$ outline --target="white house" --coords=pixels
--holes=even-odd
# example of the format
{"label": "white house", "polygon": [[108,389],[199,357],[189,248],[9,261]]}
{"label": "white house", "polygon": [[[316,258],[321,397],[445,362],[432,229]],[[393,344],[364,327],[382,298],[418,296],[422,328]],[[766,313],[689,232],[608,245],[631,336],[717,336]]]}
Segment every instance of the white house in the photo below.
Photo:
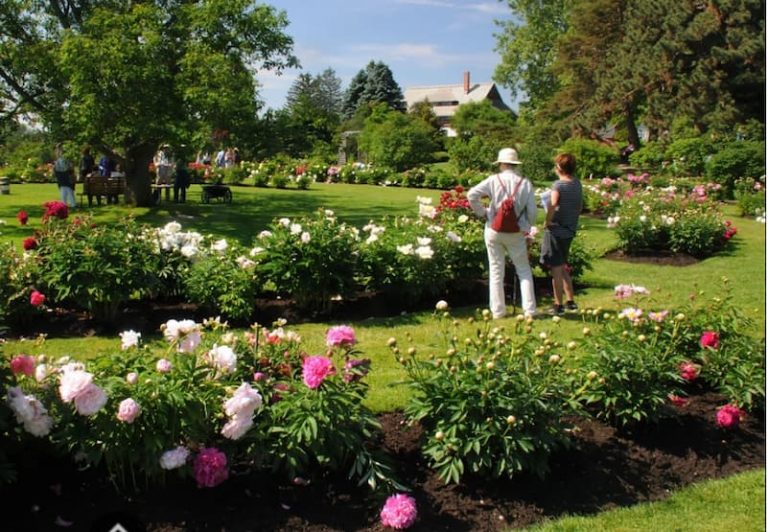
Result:
{"label": "white house", "polygon": [[497,108],[511,112],[510,108],[503,102],[495,83],[491,82],[471,84],[469,71],[465,71],[462,84],[413,87],[405,88],[404,95],[408,110],[416,103],[427,100],[431,105],[443,130],[447,136],[456,136],[456,132],[451,126],[451,120],[456,111],[461,104],[488,100]]}

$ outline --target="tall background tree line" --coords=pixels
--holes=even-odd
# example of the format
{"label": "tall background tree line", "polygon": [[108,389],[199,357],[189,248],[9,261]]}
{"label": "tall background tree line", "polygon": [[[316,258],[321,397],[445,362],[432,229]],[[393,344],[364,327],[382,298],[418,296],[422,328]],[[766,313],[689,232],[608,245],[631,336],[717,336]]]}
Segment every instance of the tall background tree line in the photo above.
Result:
{"label": "tall background tree line", "polygon": [[[531,160],[548,161],[551,151],[570,137],[590,138],[607,125],[614,126],[620,142],[640,146],[639,125],[647,127],[652,141],[686,135],[731,136],[736,130],[765,131],[765,1],[752,0],[507,0],[511,18],[498,22],[496,82],[512,90],[522,101],[519,116],[482,103],[462,106],[452,122],[459,136],[450,140],[441,135],[434,113],[424,101],[406,110],[403,93],[387,64],[372,60],[354,76],[345,90],[333,69],[298,75],[281,110],[264,109],[258,95],[258,69],[279,71],[300,66],[293,54],[286,13],[250,0],[159,0],[143,2],[108,0],[7,0],[0,5],[0,132],[6,145],[23,146],[19,153],[29,154],[39,150],[29,138],[42,135],[48,143],[67,141],[73,154],[83,143],[114,156],[127,170],[134,203],[144,205],[150,202],[148,164],[160,142],[191,149],[181,155],[190,159],[197,149],[212,150],[223,144],[238,146],[246,158],[261,159],[279,154],[334,160],[344,131],[357,131],[358,148],[370,161],[400,170],[431,162],[450,161],[456,170],[486,168],[499,146],[514,143]],[[42,134],[27,131],[15,121],[20,116],[32,117],[45,127]]]}

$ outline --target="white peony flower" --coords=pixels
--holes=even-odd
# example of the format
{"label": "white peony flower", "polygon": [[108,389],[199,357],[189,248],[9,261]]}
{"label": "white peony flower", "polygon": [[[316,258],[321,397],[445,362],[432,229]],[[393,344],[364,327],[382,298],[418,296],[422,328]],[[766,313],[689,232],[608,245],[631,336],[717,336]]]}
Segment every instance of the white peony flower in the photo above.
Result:
{"label": "white peony flower", "polygon": [[233,373],[236,367],[237,357],[231,347],[225,345],[221,346],[214,345],[214,346],[207,354],[207,358],[210,364],[223,373]]}
{"label": "white peony flower", "polygon": [[452,242],[457,243],[461,242],[462,241],[461,237],[456,234],[456,233],[452,231],[448,231],[446,234],[446,238]]}
{"label": "white peony flower", "polygon": [[305,231],[306,232],[302,232],[300,239],[300,241],[304,244],[310,243],[311,237],[309,233]]}
{"label": "white peony flower", "polygon": [[427,237],[418,237],[417,240],[419,246],[428,246],[432,243],[432,239]]}
{"label": "white peony flower", "polygon": [[412,244],[409,244],[401,246],[397,246],[397,251],[405,255],[410,255],[414,254],[414,249]]}
{"label": "white peony flower", "polygon": [[420,257],[418,258],[425,259],[430,259],[434,256],[434,252],[430,246],[420,246],[415,250],[415,254]]}
{"label": "white peony flower", "polygon": [[463,214],[458,217],[458,222],[464,224],[462,223],[466,223],[469,219],[468,215],[464,214]]}
{"label": "white peony flower", "polygon": [[128,330],[120,333],[119,335],[121,339],[121,349],[126,350],[132,347],[138,347],[141,336],[141,333],[138,333],[132,330]]}
{"label": "white peony flower", "polygon": [[218,253],[225,253],[228,248],[229,247],[227,242],[226,239],[221,239],[214,242],[211,247],[213,251],[214,251]]}
{"label": "white peony flower", "polygon": [[296,235],[301,233],[303,229],[301,225],[302,224],[295,223],[290,225],[290,232],[292,235]]}
{"label": "white peony flower", "polygon": [[176,469],[185,465],[190,452],[187,448],[180,446],[172,450],[166,451],[160,456],[159,462],[162,469],[169,470]]}

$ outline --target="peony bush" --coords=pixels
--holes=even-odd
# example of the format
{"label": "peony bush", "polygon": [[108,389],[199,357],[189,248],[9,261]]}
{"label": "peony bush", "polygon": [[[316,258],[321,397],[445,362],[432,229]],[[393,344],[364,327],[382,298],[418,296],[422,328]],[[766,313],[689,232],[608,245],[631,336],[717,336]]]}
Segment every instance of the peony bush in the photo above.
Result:
{"label": "peony bush", "polygon": [[301,338],[278,323],[271,330],[257,325],[242,333],[235,333],[217,318],[200,323],[189,320],[170,320],[161,327],[166,343],[164,349],[149,348],[133,330],[122,333],[119,352],[84,363],[66,357],[54,360],[44,355],[20,355],[11,360],[4,382],[5,403],[27,437],[45,438],[77,460],[92,465],[104,464],[117,486],[136,487],[140,481],[158,482],[172,469],[193,477],[199,487],[213,488],[227,479],[233,467],[277,470],[290,478],[311,478],[329,471],[341,471],[371,487],[399,488],[386,457],[369,445],[381,426],[363,403],[367,390],[365,380],[371,361],[359,357],[354,330],[344,325],[328,330],[327,352],[311,356],[301,349]]}

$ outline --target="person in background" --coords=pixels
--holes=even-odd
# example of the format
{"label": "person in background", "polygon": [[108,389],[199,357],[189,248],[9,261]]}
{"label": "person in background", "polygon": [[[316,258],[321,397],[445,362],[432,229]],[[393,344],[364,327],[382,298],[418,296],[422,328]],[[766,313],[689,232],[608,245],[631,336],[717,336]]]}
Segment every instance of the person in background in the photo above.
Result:
{"label": "person in background", "polygon": [[223,147],[217,152],[215,160],[215,164],[217,168],[224,168],[225,164],[226,151]]}
{"label": "person in background", "polygon": [[[555,156],[555,169],[558,179],[551,187],[549,206],[546,215],[545,229],[542,241],[540,262],[551,270],[554,304],[551,313],[555,315],[561,315],[568,311],[575,311],[579,309],[574,300],[572,280],[567,267],[570,246],[577,232],[579,219],[582,208],[582,183],[574,175],[576,168],[576,161],[573,155],[566,153]],[[566,300],[563,306],[563,293]]]}
{"label": "person in background", "polygon": [[241,156],[238,148],[236,146],[233,150],[233,155],[235,167],[241,163]]}
{"label": "person in background", "polygon": [[183,157],[179,157],[176,163],[173,195],[175,203],[186,203],[186,191],[189,187],[191,183],[190,174],[184,162]]}
{"label": "person in background", "polygon": [[110,177],[111,173],[114,169],[115,165],[114,161],[110,158],[108,154],[104,153],[100,159],[98,166],[99,174],[103,177]]}
{"label": "person in background", "polygon": [[[526,317],[532,317],[537,313],[532,271],[528,259],[528,247],[526,236],[536,219],[536,197],[530,181],[515,171],[520,163],[516,150],[507,147],[499,151],[496,163],[500,165],[501,172],[490,176],[469,190],[467,198],[471,207],[475,214],[486,220],[484,235],[487,250],[489,266],[489,307],[494,319],[503,318],[506,314],[506,307],[504,285],[506,254],[510,256],[519,279],[522,302],[522,309]],[[503,200],[516,189],[514,204],[520,230],[516,233],[504,233],[495,231],[491,228],[491,224]],[[490,198],[487,208],[480,200],[485,197]]]}
{"label": "person in background", "polygon": [[235,152],[233,148],[228,148],[225,153],[225,162],[224,167],[226,168],[230,168],[234,167],[235,163]]}
{"label": "person in background", "polygon": [[81,153],[81,157],[79,167],[79,177],[81,182],[85,182],[85,178],[93,171],[95,166],[95,162],[94,158],[91,154],[90,150],[90,146],[86,145],[83,149]]}
{"label": "person in background", "polygon": [[73,166],[69,160],[65,157],[62,144],[57,144],[55,151],[54,173],[58,189],[59,187],[61,201],[68,205],[70,208],[74,208],[76,205],[74,194],[74,183],[75,179]]}
{"label": "person in background", "polygon": [[162,146],[155,155],[153,159],[156,172],[156,177],[155,184],[165,186],[165,198],[167,202],[170,198],[170,186],[172,183],[174,167],[168,152],[169,147],[167,144]]}

